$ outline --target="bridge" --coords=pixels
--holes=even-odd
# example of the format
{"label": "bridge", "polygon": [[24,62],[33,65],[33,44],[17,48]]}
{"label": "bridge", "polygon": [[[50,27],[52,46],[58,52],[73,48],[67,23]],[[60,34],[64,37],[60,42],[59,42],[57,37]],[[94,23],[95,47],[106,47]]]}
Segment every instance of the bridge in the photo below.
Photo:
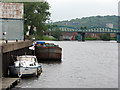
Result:
{"label": "bridge", "polygon": [[59,29],[63,32],[73,32],[78,33],[78,41],[82,41],[80,40],[85,41],[85,33],[117,33],[117,42],[120,42],[120,30],[112,28],[104,27],[93,27],[84,29],[71,27],[65,26],[59,26]]}

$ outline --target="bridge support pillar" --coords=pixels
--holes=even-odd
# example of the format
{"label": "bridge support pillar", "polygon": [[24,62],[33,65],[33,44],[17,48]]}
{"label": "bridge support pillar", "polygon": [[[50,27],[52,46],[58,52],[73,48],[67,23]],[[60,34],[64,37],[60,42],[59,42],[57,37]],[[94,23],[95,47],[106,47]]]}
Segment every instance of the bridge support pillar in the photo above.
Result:
{"label": "bridge support pillar", "polygon": [[83,33],[79,32],[78,33],[78,41],[81,41],[81,34]]}
{"label": "bridge support pillar", "polygon": [[85,33],[82,33],[82,41],[85,41]]}
{"label": "bridge support pillar", "polygon": [[117,33],[117,42],[120,43],[120,33]]}

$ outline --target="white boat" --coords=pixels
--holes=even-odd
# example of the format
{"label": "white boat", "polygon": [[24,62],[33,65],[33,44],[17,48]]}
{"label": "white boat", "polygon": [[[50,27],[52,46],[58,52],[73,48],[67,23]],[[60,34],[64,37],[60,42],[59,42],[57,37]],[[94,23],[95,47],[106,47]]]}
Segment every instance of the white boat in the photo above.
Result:
{"label": "white boat", "polygon": [[41,73],[42,69],[40,64],[39,66],[36,56],[28,55],[24,55],[22,56],[17,56],[17,61],[15,61],[13,66],[9,66],[10,74],[10,75],[14,76],[13,75],[15,76],[16,75],[19,77],[29,76],[33,75],[37,76]]}

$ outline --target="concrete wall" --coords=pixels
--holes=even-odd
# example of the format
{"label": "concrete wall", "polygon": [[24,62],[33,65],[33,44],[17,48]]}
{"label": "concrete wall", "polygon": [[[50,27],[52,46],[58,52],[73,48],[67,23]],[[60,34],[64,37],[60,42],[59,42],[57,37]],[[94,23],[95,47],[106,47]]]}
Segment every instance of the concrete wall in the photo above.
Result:
{"label": "concrete wall", "polygon": [[13,65],[14,64],[14,60],[16,60],[15,56],[25,55],[25,53],[29,55],[32,55],[32,51],[30,49],[29,51],[29,46],[33,45],[32,44],[32,42],[30,41],[27,41],[23,42],[17,42],[8,44],[2,45],[2,54],[3,52],[2,57],[2,70],[3,76],[8,76],[8,66]]}
{"label": "concrete wall", "polygon": [[16,50],[24,48],[32,45],[32,41],[25,41],[21,42],[17,42],[5,44],[2,45],[2,52],[4,53]]}
{"label": "concrete wall", "polygon": [[22,19],[0,19],[0,24],[2,27],[2,33],[5,32],[6,32],[6,35],[2,35],[2,39],[0,36],[0,39],[15,40],[17,39],[18,40],[23,40],[24,38],[24,20]]}
{"label": "concrete wall", "polygon": [[[2,58],[1,47],[0,48],[0,90],[2,90]],[[0,43],[0,45],[1,45],[1,44]]]}

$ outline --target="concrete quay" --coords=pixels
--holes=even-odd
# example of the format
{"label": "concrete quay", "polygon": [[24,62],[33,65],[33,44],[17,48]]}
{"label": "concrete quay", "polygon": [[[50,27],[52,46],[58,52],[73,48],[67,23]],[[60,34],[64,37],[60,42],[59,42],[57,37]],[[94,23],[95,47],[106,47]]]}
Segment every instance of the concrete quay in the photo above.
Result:
{"label": "concrete quay", "polygon": [[4,53],[16,50],[24,48],[32,45],[32,41],[22,41],[18,42],[10,42],[6,44],[2,44],[1,47],[2,45],[2,53]]}
{"label": "concrete quay", "polygon": [[20,78],[3,78],[2,81],[2,90],[9,90],[19,83],[20,82]]}

